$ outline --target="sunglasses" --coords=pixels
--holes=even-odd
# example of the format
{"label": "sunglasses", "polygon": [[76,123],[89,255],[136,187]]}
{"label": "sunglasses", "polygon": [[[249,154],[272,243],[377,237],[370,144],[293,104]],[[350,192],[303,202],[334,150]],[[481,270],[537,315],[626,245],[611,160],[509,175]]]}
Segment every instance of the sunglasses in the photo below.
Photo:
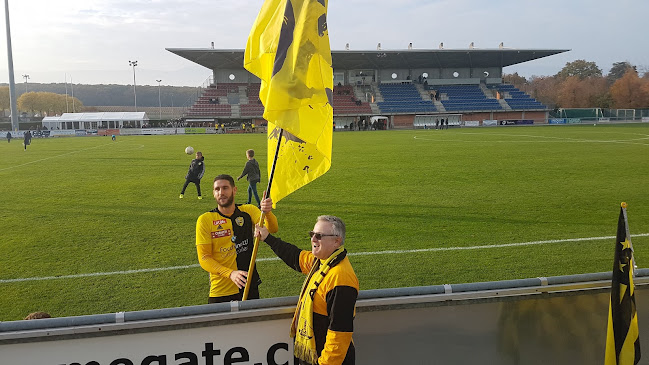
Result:
{"label": "sunglasses", "polygon": [[310,230],[309,235],[311,238],[315,237],[318,241],[322,239],[322,237],[336,236],[338,235],[332,234],[325,234],[317,233],[313,231],[311,231]]}

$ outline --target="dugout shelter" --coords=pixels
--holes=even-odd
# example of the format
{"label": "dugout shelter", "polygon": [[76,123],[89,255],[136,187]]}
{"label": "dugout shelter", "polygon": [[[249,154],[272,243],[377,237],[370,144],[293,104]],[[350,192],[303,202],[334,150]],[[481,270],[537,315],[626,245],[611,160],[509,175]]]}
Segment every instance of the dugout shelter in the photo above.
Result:
{"label": "dugout shelter", "polygon": [[[502,83],[503,68],[569,51],[560,49],[510,49],[506,48],[490,49],[418,49],[384,50],[377,46],[377,50],[332,50],[332,60],[334,72],[334,120],[337,126],[368,119],[376,115],[388,116],[390,120],[389,126],[410,128],[422,125],[420,120],[434,120],[426,116],[449,117],[472,121],[491,120],[530,120],[547,121],[550,108],[512,85]],[[244,49],[210,49],[168,48],[168,51],[211,70],[213,74],[206,82],[200,95],[184,113],[184,118],[189,121],[217,122],[221,120],[252,121],[260,124],[264,109],[259,99],[260,80],[243,68]]]}

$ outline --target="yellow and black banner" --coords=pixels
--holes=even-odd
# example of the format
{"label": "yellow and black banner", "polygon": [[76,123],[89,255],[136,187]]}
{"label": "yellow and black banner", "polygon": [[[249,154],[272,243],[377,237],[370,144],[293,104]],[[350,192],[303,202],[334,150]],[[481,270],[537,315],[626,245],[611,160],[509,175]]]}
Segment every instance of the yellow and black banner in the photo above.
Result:
{"label": "yellow and black banner", "polygon": [[633,278],[634,265],[633,258],[633,253],[626,215],[626,204],[622,203],[619,218],[616,238],[608,321],[605,358],[605,365],[634,365],[638,363],[641,355]]}
{"label": "yellow and black banner", "polygon": [[274,203],[325,173],[331,166],[333,119],[332,97],[333,93],[333,73],[327,21],[327,0],[266,0],[254,24],[248,39],[243,66],[261,79],[260,98],[265,108],[264,117],[268,122],[268,142],[269,176],[275,155],[280,128],[284,131],[277,156],[274,178],[270,194]]}

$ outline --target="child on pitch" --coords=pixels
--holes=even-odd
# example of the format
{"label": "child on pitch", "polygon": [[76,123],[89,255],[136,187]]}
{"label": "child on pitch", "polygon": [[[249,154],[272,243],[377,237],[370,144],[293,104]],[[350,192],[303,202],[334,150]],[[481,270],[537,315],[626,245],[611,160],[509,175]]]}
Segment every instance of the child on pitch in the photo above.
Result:
{"label": "child on pitch", "polygon": [[251,203],[253,193],[257,202],[257,206],[259,206],[261,201],[258,195],[256,186],[260,181],[260,170],[258,162],[254,158],[254,150],[250,149],[246,151],[246,156],[248,160],[245,165],[244,169],[241,174],[237,179],[238,180],[247,175],[247,179],[249,183],[248,190],[248,199],[247,204]]}

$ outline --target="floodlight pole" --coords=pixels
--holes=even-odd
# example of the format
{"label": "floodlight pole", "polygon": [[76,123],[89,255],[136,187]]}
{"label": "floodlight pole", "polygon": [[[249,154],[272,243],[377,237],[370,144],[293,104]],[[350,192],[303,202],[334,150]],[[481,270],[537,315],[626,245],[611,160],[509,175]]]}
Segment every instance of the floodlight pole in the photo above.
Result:
{"label": "floodlight pole", "polygon": [[25,74],[21,76],[25,79],[25,93],[29,92],[28,91],[27,86],[27,80],[31,78],[30,77],[28,74]]}
{"label": "floodlight pole", "polygon": [[10,100],[11,120],[11,124],[14,131],[19,131],[19,123],[17,107],[16,101],[15,84],[13,62],[11,39],[10,26],[9,7],[8,0],[5,0],[5,15],[6,21],[7,53],[8,66],[9,78],[9,92]]}
{"label": "floodlight pole", "polygon": [[68,73],[64,74],[65,78],[65,83],[66,99],[66,112],[69,112],[68,95],[68,87],[67,78],[67,74]]}
{"label": "floodlight pole", "polygon": [[72,76],[70,78],[71,94],[73,110],[73,113],[76,113],[75,101],[74,96],[74,89],[73,85]]}
{"label": "floodlight pole", "polygon": [[133,70],[133,76],[134,82],[133,86],[134,90],[134,100],[135,112],[137,112],[137,105],[136,86],[136,75],[135,68],[137,65],[138,60],[134,61],[130,61],[129,59],[129,65],[132,66]]}
{"label": "floodlight pole", "polygon": [[161,84],[160,84],[162,80],[161,79],[157,79],[159,80],[155,80],[158,82],[159,96],[159,120],[162,120],[161,115]]}

